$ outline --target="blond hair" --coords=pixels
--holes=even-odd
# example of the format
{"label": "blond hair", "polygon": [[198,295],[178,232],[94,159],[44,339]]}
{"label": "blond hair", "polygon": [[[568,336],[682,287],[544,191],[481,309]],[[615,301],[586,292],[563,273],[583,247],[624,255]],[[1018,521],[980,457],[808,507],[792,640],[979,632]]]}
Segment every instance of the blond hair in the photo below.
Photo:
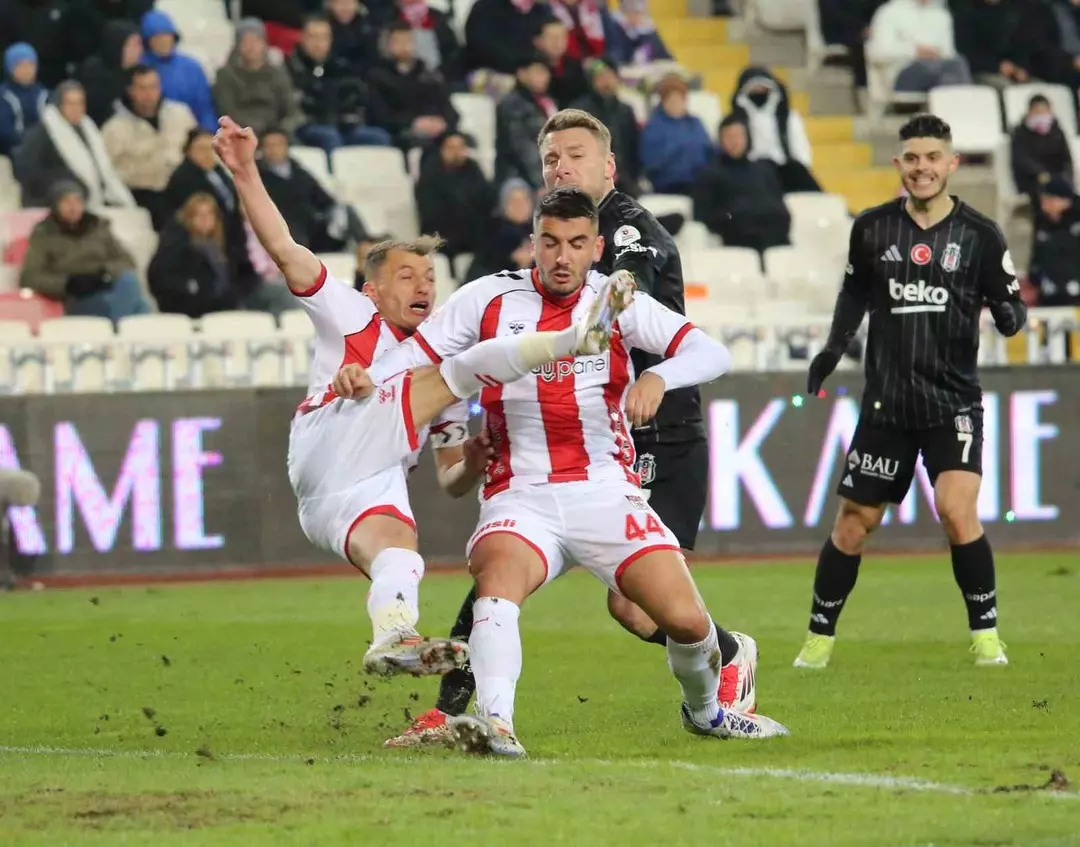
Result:
{"label": "blond hair", "polygon": [[398,240],[390,239],[382,241],[372,246],[366,258],[364,266],[364,280],[372,281],[387,261],[392,251],[404,251],[417,256],[425,257],[430,256],[434,253],[444,244],[444,240],[437,235],[422,235],[417,238],[409,240]]}
{"label": "blond hair", "polygon": [[224,228],[219,205],[215,198],[207,192],[196,192],[189,197],[178,211],[176,217],[191,236],[195,236],[192,223],[196,208],[205,205],[212,208],[215,219],[215,227],[210,237],[220,250],[225,250]]}
{"label": "blond hair", "polygon": [[546,122],[540,132],[537,139],[538,146],[542,146],[547,136],[552,133],[579,128],[588,131],[597,141],[605,153],[611,150],[611,133],[604,123],[588,112],[578,109],[563,109],[550,117]]}

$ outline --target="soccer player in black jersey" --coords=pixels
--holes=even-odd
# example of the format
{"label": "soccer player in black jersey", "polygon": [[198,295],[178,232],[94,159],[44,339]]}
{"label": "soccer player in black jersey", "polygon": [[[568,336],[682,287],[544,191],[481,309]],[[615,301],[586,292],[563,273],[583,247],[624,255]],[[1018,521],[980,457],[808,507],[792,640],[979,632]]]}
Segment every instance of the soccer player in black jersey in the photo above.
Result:
{"label": "soccer player in black jersey", "polygon": [[1026,315],[1012,261],[999,226],[946,191],[958,164],[948,124],[934,115],[913,116],[900,131],[900,151],[894,161],[908,196],[865,211],[856,221],[851,234],[848,263],[826,347],[811,361],[807,391],[816,396],[868,312],[870,317],[865,366],[866,382],[859,422],[840,474],[840,507],[831,535],[821,550],[815,576],[808,637],[794,665],[809,668],[825,668],[832,654],[838,617],[855,584],[866,537],[880,525],[887,504],[901,502],[910,487],[920,452],[934,490],[936,509],[950,545],[954,576],[965,600],[976,665],[1008,664],[998,633],[994,560],[977,512],[983,438],[981,391],[977,371],[980,315],[986,303],[1000,333],[1011,337],[1024,326]]}
{"label": "soccer player in black jersey", "polygon": [[[587,192],[600,208],[599,232],[605,243],[602,259],[594,268],[606,274],[625,272],[632,275],[637,286],[674,312],[685,313],[681,260],[674,240],[650,212],[614,187],[616,164],[607,127],[592,115],[580,110],[566,109],[550,117],[538,137],[546,187],[575,186]],[[709,455],[698,388],[694,387],[666,393],[662,380],[643,372],[659,360],[633,349],[630,356],[641,383],[649,383],[651,411],[632,431],[643,488],[649,491],[649,503],[688,551],[693,549],[706,503]],[[722,707],[753,712],[756,702],[757,647],[752,637],[731,632],[716,624],[722,664],[718,699]],[[445,716],[463,714],[475,688],[469,668],[453,671],[442,677],[436,708],[421,715],[405,733],[389,740],[387,746],[415,746],[446,740]],[[645,641],[666,647],[667,635],[637,606],[620,595],[609,591],[608,610],[623,627]],[[472,630],[475,589],[466,597],[450,635],[455,638],[467,638]]]}

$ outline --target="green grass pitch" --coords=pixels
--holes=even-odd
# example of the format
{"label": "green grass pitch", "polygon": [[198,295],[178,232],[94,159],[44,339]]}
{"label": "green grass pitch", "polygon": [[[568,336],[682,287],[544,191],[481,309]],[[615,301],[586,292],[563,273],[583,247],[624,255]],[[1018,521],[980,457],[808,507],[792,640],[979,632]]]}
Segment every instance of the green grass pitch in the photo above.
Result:
{"label": "green grass pitch", "polygon": [[[1000,611],[1011,666],[978,670],[971,664],[962,605],[946,558],[868,559],[841,626],[832,666],[820,673],[790,667],[804,635],[812,571],[806,562],[695,569],[703,594],[717,619],[755,636],[760,646],[759,709],[791,727],[791,738],[755,743],[695,738],[678,726],[678,693],[659,647],[640,643],[607,618],[601,585],[576,572],[532,598],[523,613],[525,672],[518,689],[517,730],[531,757],[517,762],[476,760],[444,750],[410,754],[380,749],[381,740],[432,703],[435,680],[371,681],[358,671],[369,634],[364,611],[365,581],[356,578],[51,591],[0,596],[0,845],[277,845],[701,845],[851,847],[1080,845],[1080,791],[1061,783],[1080,780],[1080,554],[999,556]],[[432,576],[422,585],[423,630],[445,633],[466,588],[465,576]]]}

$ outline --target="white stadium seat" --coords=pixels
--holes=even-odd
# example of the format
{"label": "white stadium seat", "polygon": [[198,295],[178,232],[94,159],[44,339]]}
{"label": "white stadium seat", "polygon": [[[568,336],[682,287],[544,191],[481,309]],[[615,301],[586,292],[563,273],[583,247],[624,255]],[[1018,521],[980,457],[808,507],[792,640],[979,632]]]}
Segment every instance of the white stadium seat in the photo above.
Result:
{"label": "white stadium seat", "polygon": [[458,287],[450,260],[443,253],[436,253],[434,260],[434,267],[436,283],[435,297],[438,304],[445,303]]}
{"label": "white stadium seat", "polygon": [[1076,105],[1071,91],[1067,86],[1045,83],[1031,83],[1008,86],[1002,91],[1006,131],[1010,131],[1023,121],[1031,97],[1041,94],[1049,100],[1052,109],[1066,136],[1070,138],[1077,136]]}
{"label": "white stadium seat", "polygon": [[52,342],[47,351],[46,383],[61,389],[90,392],[106,390],[112,381],[115,334],[112,322],[104,317],[61,317],[43,321],[39,328],[39,339],[44,342]]}
{"label": "white stadium seat", "polygon": [[453,93],[450,101],[460,117],[459,129],[475,138],[478,150],[493,150],[495,146],[495,130],[496,124],[494,100],[486,94],[470,93]]}
{"label": "white stadium seat", "polygon": [[330,172],[326,152],[320,148],[298,145],[294,145],[289,148],[289,155],[298,164],[315,178],[325,190],[332,194],[336,194],[336,187]]}
{"label": "white stadium seat", "polygon": [[794,240],[798,241],[797,235],[805,235],[810,242],[815,241],[820,231],[841,223],[850,218],[845,198],[841,195],[818,192],[793,192],[785,195],[784,200],[792,218],[791,232]]}
{"label": "white stadium seat", "polygon": [[280,315],[280,334],[285,340],[291,354],[289,358],[292,371],[291,378],[285,381],[297,384],[306,384],[312,355],[311,345],[315,337],[315,329],[307,310],[301,309],[289,309]]}
{"label": "white stadium seat", "polygon": [[0,294],[17,291],[19,289],[20,267],[11,265],[0,265]]}
{"label": "white stadium seat", "polygon": [[632,108],[638,122],[642,124],[646,122],[649,116],[649,101],[644,93],[628,86],[620,86],[617,92],[618,98]]}
{"label": "white stadium seat", "polygon": [[997,90],[989,86],[975,85],[937,86],[929,92],[929,111],[947,121],[951,126],[954,149],[960,153],[983,155],[995,153],[999,148],[1003,136],[1001,112]]}
{"label": "white stadium seat", "polygon": [[283,348],[274,317],[267,313],[247,311],[227,311],[205,315],[201,321],[201,346],[197,347],[195,372],[197,383],[205,387],[215,387],[229,385],[273,385],[282,382],[283,360]]}
{"label": "white stadium seat", "polygon": [[687,103],[689,113],[699,118],[703,124],[711,140],[716,143],[719,137],[719,125],[723,117],[723,109],[720,99],[715,93],[708,91],[690,91]]}
{"label": "white stadium seat", "polygon": [[369,213],[381,212],[391,233],[398,238],[411,238],[419,235],[419,224],[414,195],[414,188],[406,170],[404,156],[396,147],[362,146],[351,146],[337,149],[332,155],[332,169],[336,182],[340,188],[339,197],[355,206],[365,222],[369,221]]}
{"label": "white stadium seat", "polygon": [[639,199],[640,204],[654,215],[658,217],[670,214],[682,214],[686,220],[691,220],[693,216],[693,204],[691,199],[685,195],[665,194],[644,194]]}
{"label": "white stadium seat", "polygon": [[686,219],[676,238],[676,244],[681,252],[693,250],[706,249],[719,245],[714,236],[702,222]]}
{"label": "white stadium seat", "polygon": [[766,275],[777,298],[769,303],[769,309],[771,313],[776,302],[783,300],[799,303],[804,317],[809,309],[830,313],[842,279],[842,268],[822,261],[813,250],[796,246],[781,246],[768,249],[764,255]]}
{"label": "white stadium seat", "polygon": [[684,277],[687,283],[707,285],[710,297],[724,302],[739,303],[753,303],[765,296],[765,286],[762,274],[759,254],[754,250],[746,248],[721,247],[687,252],[683,257]]}
{"label": "white stadium seat", "polygon": [[190,366],[189,347],[194,335],[194,324],[186,315],[174,314],[132,315],[120,320],[117,329],[118,340],[125,343],[119,346],[117,373],[135,390],[171,390],[188,379]]}
{"label": "white stadium seat", "polygon": [[329,253],[317,254],[320,260],[327,269],[329,276],[346,285],[352,285],[354,281],[357,261],[354,253],[341,252],[343,253]]}
{"label": "white stadium seat", "polygon": [[22,320],[0,320],[0,394],[20,393],[40,390],[44,376],[44,368],[30,359],[22,360],[22,355],[32,351],[33,337],[30,325]]}
{"label": "white stadium seat", "polygon": [[150,216],[147,210],[141,207],[129,208],[120,208],[106,207],[96,211],[109,220],[112,232],[133,257],[140,280],[144,281],[144,292],[152,301],[145,283],[147,269],[158,246],[158,236],[152,225]]}

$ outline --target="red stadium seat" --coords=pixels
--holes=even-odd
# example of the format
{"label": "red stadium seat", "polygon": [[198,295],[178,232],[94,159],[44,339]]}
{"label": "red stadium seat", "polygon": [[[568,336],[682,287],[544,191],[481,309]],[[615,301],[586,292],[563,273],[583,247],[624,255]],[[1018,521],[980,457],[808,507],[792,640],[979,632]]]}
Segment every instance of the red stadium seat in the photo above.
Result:
{"label": "red stadium seat", "polygon": [[0,293],[0,319],[22,320],[30,325],[32,331],[36,334],[41,321],[64,316],[63,304],[24,290],[19,292]]}

